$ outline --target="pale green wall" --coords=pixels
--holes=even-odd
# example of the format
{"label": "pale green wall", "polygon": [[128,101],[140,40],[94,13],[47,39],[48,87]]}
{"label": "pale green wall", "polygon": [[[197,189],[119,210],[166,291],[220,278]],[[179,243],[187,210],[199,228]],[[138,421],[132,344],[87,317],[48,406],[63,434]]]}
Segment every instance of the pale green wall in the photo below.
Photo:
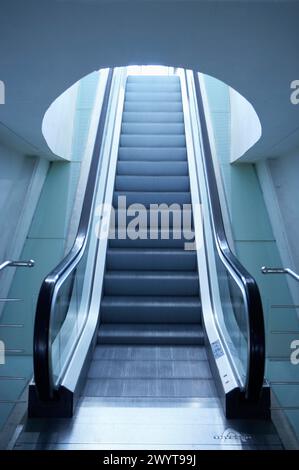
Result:
{"label": "pale green wall", "polygon": [[[267,376],[280,403],[284,408],[292,406],[299,407],[299,366],[295,366],[290,363],[290,344],[293,339],[298,339],[298,318],[294,309],[276,308],[277,305],[293,305],[292,300],[285,276],[264,276],[260,270],[261,266],[281,266],[281,261],[264,200],[254,164],[230,164],[230,157],[231,152],[230,143],[231,138],[229,88],[221,82],[211,77],[205,77],[205,84],[207,92],[215,141],[216,150],[221,172],[231,224],[236,253],[240,260],[257,281],[261,294],[263,303],[266,331],[267,363]],[[299,409],[285,410],[299,436]],[[286,381],[287,376],[289,384],[282,384],[277,382]]]}

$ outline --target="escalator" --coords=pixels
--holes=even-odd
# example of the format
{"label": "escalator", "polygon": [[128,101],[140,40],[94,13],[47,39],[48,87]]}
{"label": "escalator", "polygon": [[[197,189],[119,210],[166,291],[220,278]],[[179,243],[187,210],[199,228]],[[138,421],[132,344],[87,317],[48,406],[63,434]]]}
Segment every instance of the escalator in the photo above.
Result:
{"label": "escalator", "polygon": [[[191,199],[179,76],[163,77],[132,76],[127,79],[124,110],[113,199],[114,208],[119,207],[120,198],[125,198],[123,208],[115,210],[115,219],[112,224],[116,230],[115,239],[109,240],[101,306],[101,321],[95,353],[88,375],[84,392],[84,396],[167,397],[208,397],[216,394],[211,374],[204,351],[198,273],[195,251],[186,251],[183,246],[191,241],[184,238],[182,213],[192,219]],[[135,229],[129,227],[135,217],[127,215],[128,209],[133,204],[145,213],[138,227],[140,238],[135,238]],[[174,209],[168,213],[162,207],[167,205]],[[123,238],[124,232],[128,226],[127,237]]]}
{"label": "escalator", "polygon": [[[34,341],[34,380],[29,389],[29,418],[16,444],[16,448],[118,448],[131,446],[172,448],[193,446],[203,448],[280,448],[280,442],[270,419],[270,390],[264,379],[265,346],[262,305],[256,283],[232,253],[226,239],[198,74],[180,70],[173,76],[127,76],[126,68],[108,72],[95,146],[77,237],[73,248],[66,258],[45,280],[41,288],[36,315]],[[88,436],[84,431],[87,425],[93,430]]]}

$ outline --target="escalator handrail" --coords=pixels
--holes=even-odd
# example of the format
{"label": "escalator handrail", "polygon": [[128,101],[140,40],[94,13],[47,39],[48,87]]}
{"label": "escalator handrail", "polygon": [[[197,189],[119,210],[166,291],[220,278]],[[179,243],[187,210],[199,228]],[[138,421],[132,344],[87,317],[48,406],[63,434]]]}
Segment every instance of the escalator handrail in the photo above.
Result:
{"label": "escalator handrail", "polygon": [[100,156],[103,137],[113,74],[113,69],[109,69],[100,114],[96,137],[93,150],[80,218],[77,232],[75,240],[71,249],[61,262],[49,273],[43,281],[40,289],[37,303],[34,330],[33,346],[34,378],[39,398],[45,401],[55,399],[55,387],[53,379],[51,359],[51,313],[56,300],[56,287],[63,278],[71,275],[76,268],[84,253],[92,215],[96,184],[100,167]]}
{"label": "escalator handrail", "polygon": [[205,177],[208,185],[208,194],[212,219],[214,227],[213,232],[216,244],[222,255],[221,261],[229,266],[241,284],[246,298],[246,302],[248,309],[247,327],[248,331],[248,357],[247,370],[245,384],[245,396],[248,401],[258,401],[264,381],[265,363],[265,334],[263,310],[259,289],[255,280],[248,272],[236,257],[231,250],[227,239],[223,221],[222,213],[211,149],[204,108],[199,77],[197,73],[193,72],[194,83],[200,123],[201,129]]}

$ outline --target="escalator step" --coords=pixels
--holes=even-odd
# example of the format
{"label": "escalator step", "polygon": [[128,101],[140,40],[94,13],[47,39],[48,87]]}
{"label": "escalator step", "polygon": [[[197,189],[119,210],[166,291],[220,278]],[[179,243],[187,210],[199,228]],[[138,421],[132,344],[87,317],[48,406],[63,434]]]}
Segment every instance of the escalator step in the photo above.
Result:
{"label": "escalator step", "polygon": [[166,102],[175,103],[181,103],[181,91],[173,91],[169,92],[169,91],[160,92],[154,91],[153,92],[149,91],[126,91],[125,98],[126,102],[143,102],[141,103],[148,102],[159,102],[168,103]]}
{"label": "escalator step", "polygon": [[183,112],[162,112],[164,111],[156,112],[144,112],[140,111],[135,112],[133,111],[123,112],[123,117],[122,122],[127,124],[128,123],[168,123],[166,124],[175,123],[183,123]]}
{"label": "escalator step", "polygon": [[159,92],[157,93],[164,92],[179,92],[180,94],[180,85],[179,81],[171,83],[167,82],[168,83],[162,82],[158,82],[148,83],[150,82],[145,83],[141,81],[137,82],[132,82],[128,81],[126,87],[126,92]]}
{"label": "escalator step", "polygon": [[115,191],[134,191],[153,192],[157,191],[166,192],[185,192],[189,191],[189,178],[186,176],[147,176],[117,175],[115,182]]}
{"label": "escalator step", "polygon": [[84,397],[128,397],[132,398],[136,397],[175,398],[196,398],[217,397],[217,393],[212,379],[162,379],[126,379],[122,378],[113,380],[105,379],[88,379],[84,391]]}
{"label": "escalator step", "polygon": [[132,204],[142,204],[146,207],[148,207],[152,204],[166,204],[170,205],[175,203],[180,205],[187,204],[191,204],[191,197],[190,192],[179,192],[175,191],[171,192],[151,191],[144,192],[140,191],[114,191],[113,200],[113,207],[117,209],[118,203],[118,199],[121,195],[126,197],[126,207]]}
{"label": "escalator step", "polygon": [[131,101],[125,100],[124,107],[124,111],[127,112],[173,112],[177,113],[178,112],[182,112],[183,110],[182,102],[180,101],[170,102],[172,101]]}
{"label": "escalator step", "polygon": [[93,359],[88,374],[88,379],[118,379],[122,378],[129,379],[182,379],[180,380],[191,379],[211,379],[212,376],[208,361],[192,360],[157,360],[156,358],[150,359],[139,359],[130,360],[121,358],[116,361],[104,359]]}
{"label": "escalator step", "polygon": [[155,135],[184,135],[184,123],[171,123],[123,123],[121,130],[122,135],[148,135],[146,134]]}
{"label": "escalator step", "polygon": [[183,296],[199,296],[199,282],[197,272],[171,271],[130,271],[107,271],[104,280],[104,295],[115,296],[153,296],[153,303],[157,301],[156,296],[168,296],[175,295],[176,297]]}
{"label": "escalator step", "polygon": [[168,134],[164,135],[154,134],[147,134],[143,135],[137,134],[121,134],[120,139],[120,147],[134,147],[167,148],[171,147],[178,148],[185,148],[186,144],[185,136],[184,134],[178,135],[174,135]]}
{"label": "escalator step", "polygon": [[106,269],[110,271],[113,270],[155,270],[192,271],[197,269],[197,257],[196,252],[183,250],[173,249],[125,249],[109,248],[107,252]]}
{"label": "escalator step", "polygon": [[101,311],[101,320],[103,323],[137,323],[142,324],[146,328],[146,324],[168,324],[170,331],[173,324],[199,324],[201,320],[201,304],[198,297],[189,297],[185,296],[173,297],[162,297],[157,295],[152,297],[146,296],[142,296],[116,295],[112,296],[105,295],[102,300]]}
{"label": "escalator step", "polygon": [[155,360],[160,361],[164,360],[181,361],[206,361],[208,360],[205,346],[189,345],[188,346],[182,345],[113,345],[101,345],[97,344],[94,351],[93,358],[95,360],[112,360],[116,361],[121,360]]}
{"label": "escalator step", "polygon": [[204,338],[202,328],[200,323],[196,324],[164,324],[160,323],[156,324],[150,323],[146,324],[128,323],[102,323],[98,332],[98,344],[112,344],[119,345],[123,344],[142,345],[200,345],[204,345]]}
{"label": "escalator step", "polygon": [[118,154],[119,162],[126,161],[143,162],[165,162],[163,161],[172,162],[181,161],[186,164],[187,155],[186,148],[182,147],[170,147],[156,148],[154,147],[150,148],[142,147],[135,146],[137,147],[120,147]]}
{"label": "escalator step", "polygon": [[136,225],[138,219],[139,224],[138,228],[145,230],[147,229],[172,230],[182,230],[182,238],[188,236],[192,228],[193,231],[193,223],[192,206],[184,205],[184,207],[181,211],[180,206],[172,208],[168,210],[162,209],[157,210],[155,209],[149,209],[140,211],[140,207],[129,212],[124,209],[116,209],[111,216],[110,222],[111,228],[115,227],[116,232],[118,229],[123,230],[132,228],[132,220]]}
{"label": "escalator step", "polygon": [[178,76],[176,75],[129,75],[127,79],[127,83],[139,83],[137,84],[143,83],[147,85],[154,84],[179,84],[180,87],[180,80]]}
{"label": "escalator step", "polygon": [[164,176],[168,177],[175,176],[187,176],[189,181],[188,172],[188,166],[187,162],[171,161],[167,162],[163,161],[158,162],[144,161],[119,161],[117,165],[117,175],[121,175],[160,176]]}

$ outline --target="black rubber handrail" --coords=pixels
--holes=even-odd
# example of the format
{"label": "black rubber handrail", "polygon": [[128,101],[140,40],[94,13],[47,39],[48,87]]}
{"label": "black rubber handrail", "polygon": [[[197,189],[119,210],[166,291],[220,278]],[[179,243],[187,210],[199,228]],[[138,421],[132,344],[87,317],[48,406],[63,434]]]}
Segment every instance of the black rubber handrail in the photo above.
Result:
{"label": "black rubber handrail", "polygon": [[247,325],[248,335],[248,358],[247,371],[245,385],[245,398],[249,401],[257,402],[259,398],[264,381],[265,363],[265,335],[263,311],[259,289],[255,280],[248,272],[232,252],[227,239],[224,226],[220,201],[215,173],[205,115],[198,73],[193,72],[196,96],[201,127],[205,175],[208,186],[211,214],[215,230],[215,241],[221,253],[243,286],[246,298],[248,309]]}
{"label": "black rubber handrail", "polygon": [[35,320],[33,345],[34,379],[38,394],[40,399],[45,401],[54,399],[56,392],[53,377],[51,359],[51,313],[56,299],[54,296],[56,286],[68,271],[68,276],[71,281],[77,266],[83,255],[86,247],[86,240],[91,219],[97,179],[100,166],[100,156],[103,137],[113,74],[113,69],[110,69],[108,74],[94,147],[88,177],[80,218],[78,229],[74,243],[70,251],[60,263],[47,275],[42,284],[39,293],[37,304]]}

